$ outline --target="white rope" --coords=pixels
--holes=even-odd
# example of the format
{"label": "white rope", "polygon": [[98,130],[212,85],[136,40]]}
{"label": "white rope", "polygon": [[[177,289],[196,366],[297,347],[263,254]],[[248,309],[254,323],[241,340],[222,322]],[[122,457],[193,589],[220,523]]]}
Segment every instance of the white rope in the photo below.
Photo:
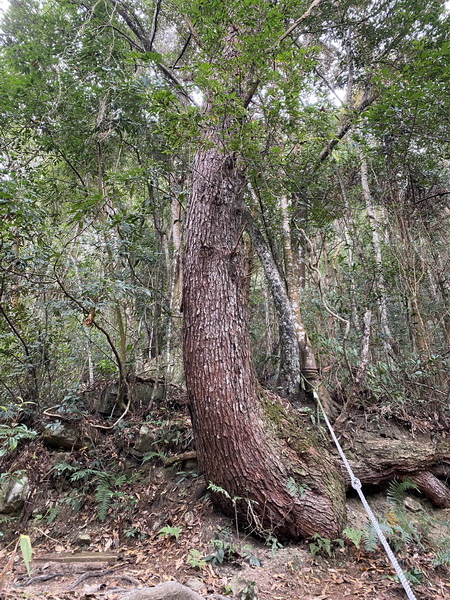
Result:
{"label": "white rope", "polygon": [[330,423],[326,415],[316,390],[313,391],[314,396],[322,412],[324,419],[341,458],[345,466],[350,477],[351,486],[357,493],[371,521],[379,539],[387,554],[406,593],[409,600],[417,600],[403,571],[398,562],[383,532],[362,491],[362,486],[360,480],[356,478],[340,444]]}

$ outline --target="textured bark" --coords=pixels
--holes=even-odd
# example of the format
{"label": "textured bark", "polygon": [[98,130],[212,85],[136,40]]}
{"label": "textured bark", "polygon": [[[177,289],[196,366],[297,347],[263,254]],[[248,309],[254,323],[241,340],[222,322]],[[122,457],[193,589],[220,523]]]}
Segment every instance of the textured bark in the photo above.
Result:
{"label": "textured bark", "polygon": [[121,596],[120,600],[202,600],[204,598],[186,586],[174,581],[170,581],[159,584],[154,587],[148,587],[130,591]]}
{"label": "textured bark", "polygon": [[[183,265],[184,358],[188,399],[191,411],[199,465],[207,480],[226,491],[214,493],[216,505],[232,515],[236,509],[240,521],[259,533],[270,532],[280,536],[296,538],[317,533],[326,537],[335,537],[340,531],[344,518],[344,495],[342,479],[331,456],[315,433],[296,421],[288,406],[282,406],[280,399],[258,389],[252,366],[247,328],[247,305],[242,236],[246,224],[242,204],[244,177],[233,157],[221,149],[220,141],[224,136],[212,129],[194,158],[192,191],[186,223],[185,251]],[[299,486],[306,486],[304,495],[292,493],[292,480]]]}
{"label": "textured bark", "polygon": [[297,267],[297,274],[299,290],[303,290],[306,285],[306,272],[307,250],[307,242],[304,233],[304,229],[306,229],[308,218],[308,207],[307,202],[303,200],[299,194],[294,194],[292,222],[295,223],[295,227],[291,229],[292,245],[292,249]]}
{"label": "textured bark", "polygon": [[172,176],[171,187],[175,192],[171,199],[171,228],[172,256],[168,267],[170,295],[169,300],[170,315],[168,320],[166,338],[166,379],[169,381],[177,381],[183,378],[180,353],[181,321],[179,311],[181,307],[182,285],[181,252],[181,243],[182,239],[181,228],[182,218],[181,205],[179,197],[184,185],[184,176],[178,177]]}
{"label": "textured bark", "polygon": [[359,386],[365,376],[365,375],[369,361],[369,348],[371,332],[371,323],[372,313],[370,309],[366,308],[363,321],[364,323],[363,338],[362,336],[360,351],[360,362],[357,369],[354,381],[355,385]]}
{"label": "textured bark", "polygon": [[434,474],[429,471],[422,471],[422,472],[414,474],[411,478],[421,492],[436,506],[444,508],[450,507],[450,490],[447,485],[438,479]]}

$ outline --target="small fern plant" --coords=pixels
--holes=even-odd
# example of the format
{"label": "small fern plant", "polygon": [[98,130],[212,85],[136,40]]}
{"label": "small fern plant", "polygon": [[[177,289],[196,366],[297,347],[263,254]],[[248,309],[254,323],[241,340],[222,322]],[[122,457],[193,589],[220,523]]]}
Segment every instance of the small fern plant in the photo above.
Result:
{"label": "small fern plant", "polygon": [[387,492],[387,496],[390,509],[388,515],[392,520],[392,526],[394,530],[396,545],[399,548],[409,543],[414,542],[423,547],[418,533],[416,527],[412,522],[404,508],[404,501],[405,495],[408,490],[419,491],[417,487],[412,481],[406,479],[400,482],[395,480],[390,483]]}
{"label": "small fern plant", "polygon": [[389,484],[387,492],[387,498],[390,505],[395,506],[399,506],[403,503],[405,496],[406,492],[409,490],[419,491],[416,485],[410,480],[405,479],[401,481],[394,480]]}
{"label": "small fern plant", "polygon": [[110,474],[99,472],[96,477],[96,483],[94,495],[94,498],[97,504],[97,517],[101,522],[105,521],[109,510],[114,501],[120,496],[119,488],[127,481],[127,477],[124,475],[120,475],[116,477]]}
{"label": "small fern plant", "polygon": [[435,557],[433,561],[433,566],[443,566],[450,567],[450,538],[445,538],[440,540],[440,549],[436,553]]}
{"label": "small fern plant", "polygon": [[[414,542],[422,547],[416,527],[410,520],[403,507],[403,503],[405,495],[408,490],[418,490],[417,486],[409,480],[406,479],[400,482],[395,480],[390,483],[387,491],[388,509],[384,518],[379,520],[380,529],[393,546],[396,552],[405,545],[409,543]],[[374,552],[378,545],[378,537],[372,523],[366,523],[363,536],[365,549],[369,552]]]}

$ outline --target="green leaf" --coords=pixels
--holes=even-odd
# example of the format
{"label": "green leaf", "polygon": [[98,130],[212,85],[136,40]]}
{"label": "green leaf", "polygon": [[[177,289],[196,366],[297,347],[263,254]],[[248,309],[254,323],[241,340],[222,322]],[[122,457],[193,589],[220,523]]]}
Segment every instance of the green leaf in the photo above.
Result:
{"label": "green leaf", "polygon": [[158,532],[159,537],[172,537],[176,539],[178,539],[182,530],[182,528],[177,526],[163,526]]}
{"label": "green leaf", "polygon": [[29,578],[31,574],[30,566],[32,558],[32,547],[30,537],[26,535],[21,534],[19,543],[23,558],[27,571]]}
{"label": "green leaf", "polygon": [[343,529],[343,535],[350,541],[358,548],[360,547],[361,543],[362,540],[365,534],[364,530],[359,529],[355,529],[351,527],[350,527]]}
{"label": "green leaf", "polygon": [[126,54],[127,58],[132,59],[136,59],[140,60],[144,62],[162,62],[162,54],[155,52],[147,52],[131,51]]}

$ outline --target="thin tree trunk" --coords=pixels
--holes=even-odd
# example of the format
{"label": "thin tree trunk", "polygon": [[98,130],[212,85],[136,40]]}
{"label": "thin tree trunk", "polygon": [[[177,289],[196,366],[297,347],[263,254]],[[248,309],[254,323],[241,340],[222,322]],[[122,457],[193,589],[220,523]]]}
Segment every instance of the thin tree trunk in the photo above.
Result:
{"label": "thin tree trunk", "polygon": [[[91,338],[87,331],[88,331],[88,327],[84,327],[85,331],[86,339],[86,351],[88,363],[88,376],[89,386],[93,386],[94,382],[94,367],[92,357],[92,352],[91,348],[92,344]],[[75,280],[77,284],[80,297],[82,297],[82,288],[81,279],[79,273],[77,259],[72,256],[72,250],[70,249],[68,253],[68,257],[72,263],[75,275]]]}
{"label": "thin tree trunk", "polygon": [[351,307],[350,313],[353,326],[358,331],[360,326],[360,321],[357,309],[357,295],[356,290],[357,288],[354,275],[354,253],[353,249],[354,245],[354,239],[356,231],[352,212],[350,208],[344,184],[341,173],[338,171],[337,175],[339,180],[341,191],[342,199],[344,203],[345,211],[345,216],[343,220],[343,234],[347,256],[348,265],[349,295],[349,299]]}
{"label": "thin tree trunk", "polygon": [[277,386],[280,394],[287,398],[293,397],[299,392],[301,379],[299,345],[294,325],[295,321],[290,303],[282,280],[271,253],[261,234],[248,215],[247,229],[264,270],[265,275],[269,285],[274,303],[279,325],[280,345],[280,365]]}
{"label": "thin tree trunk", "polygon": [[171,201],[171,238],[173,247],[169,281],[169,317],[167,333],[166,350],[166,358],[167,368],[166,373],[168,381],[172,381],[173,377],[180,378],[177,374],[180,370],[181,357],[178,350],[179,346],[180,328],[180,316],[182,285],[181,254],[181,205],[179,199],[179,192],[184,181],[182,180],[172,182],[174,189]]}
{"label": "thin tree trunk", "polygon": [[363,380],[365,376],[369,360],[369,352],[371,329],[372,311],[367,307],[364,316],[364,325],[363,336],[361,341],[360,356],[360,362],[356,372],[354,382],[356,386],[359,386]]}
{"label": "thin tree trunk", "polygon": [[398,229],[401,241],[399,265],[402,273],[405,286],[408,292],[407,303],[411,332],[412,336],[413,348],[423,360],[427,360],[430,355],[430,351],[427,340],[428,336],[422,314],[419,297],[419,287],[420,281],[423,277],[422,273],[418,273],[416,268],[417,264],[415,250],[409,235],[407,224],[402,214],[397,214]]}
{"label": "thin tree trunk", "polygon": [[306,271],[307,249],[307,243],[303,232],[307,224],[308,214],[307,204],[297,193],[294,197],[293,214],[292,221],[295,222],[295,227],[291,228],[292,250],[293,248],[294,259],[297,265],[298,284],[299,290],[303,290],[306,285]]}
{"label": "thin tree trunk", "polygon": [[387,306],[387,299],[385,279],[384,280],[380,238],[378,230],[378,223],[376,217],[369,185],[367,160],[361,151],[361,166],[360,170],[362,189],[366,206],[366,210],[370,225],[372,241],[372,245],[376,268],[377,303],[379,320],[383,343],[385,351],[388,357],[392,355],[392,336],[389,325],[389,320]]}
{"label": "thin tree trunk", "polygon": [[292,250],[291,231],[289,213],[290,206],[287,197],[282,196],[280,200],[280,206],[282,218],[282,236],[288,299],[293,320],[297,342],[300,350],[301,360],[301,372],[308,391],[315,389],[324,408],[329,416],[335,416],[338,412],[337,408],[325,386],[324,386],[318,369],[314,351],[308,338],[301,314],[300,305],[301,301],[300,294],[300,272]]}

